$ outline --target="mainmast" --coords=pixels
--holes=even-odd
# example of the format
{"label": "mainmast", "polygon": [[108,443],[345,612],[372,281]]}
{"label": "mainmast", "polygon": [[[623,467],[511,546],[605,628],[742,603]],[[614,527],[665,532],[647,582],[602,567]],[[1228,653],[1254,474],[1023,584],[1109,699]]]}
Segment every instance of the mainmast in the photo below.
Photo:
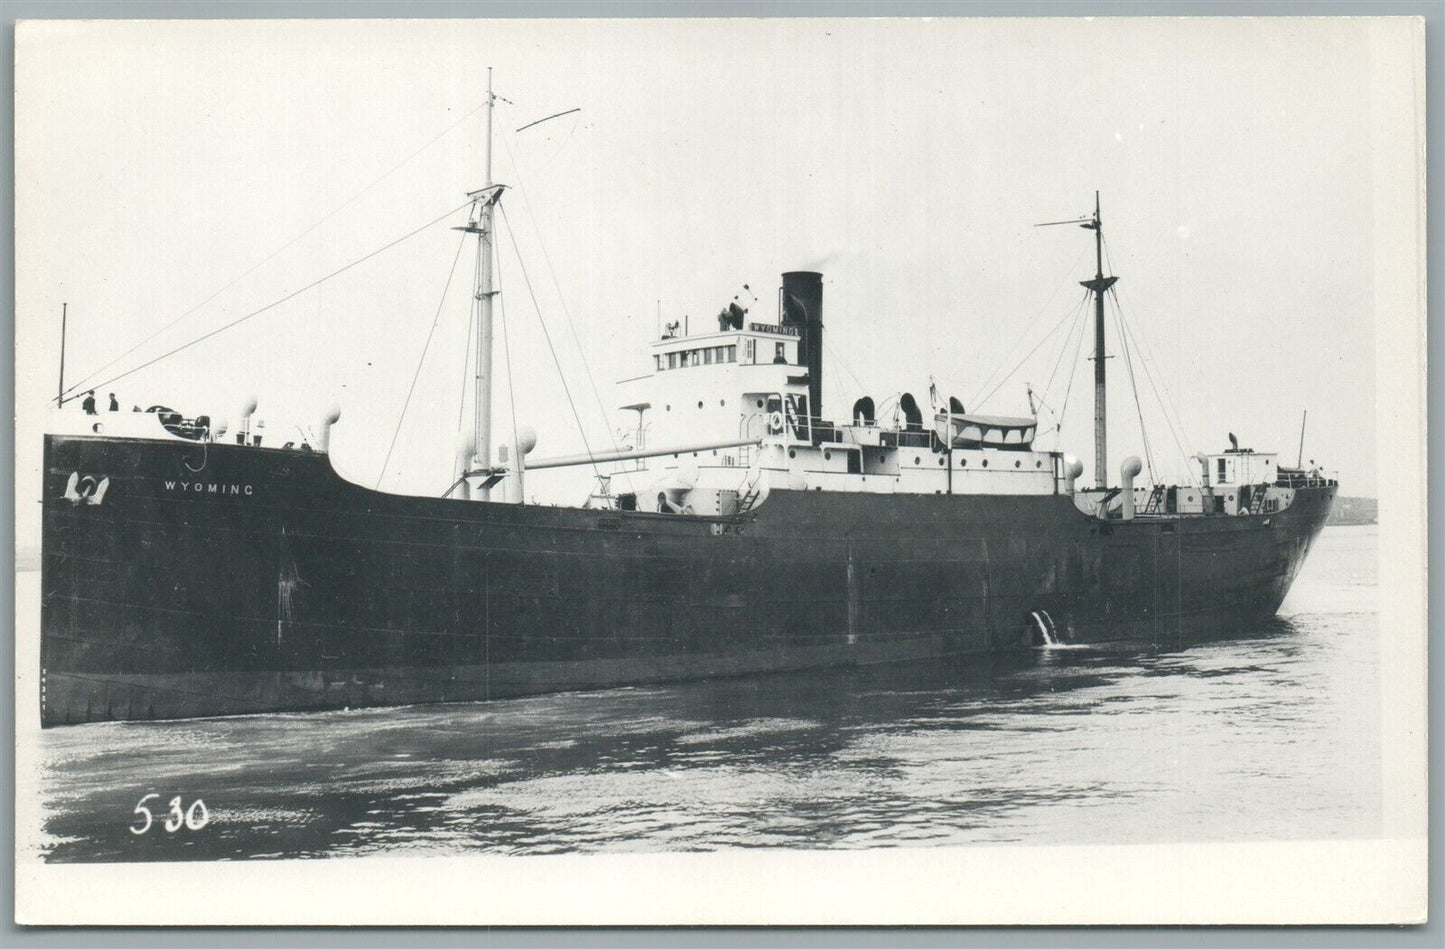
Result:
{"label": "mainmast", "polygon": [[1102,222],[1100,212],[1099,192],[1096,190],[1096,206],[1092,219],[1080,225],[1086,229],[1091,229],[1095,232],[1096,254],[1096,276],[1092,279],[1080,283],[1093,292],[1095,299],[1095,349],[1093,359],[1095,363],[1095,473],[1097,487],[1108,488],[1107,448],[1106,375],[1104,293],[1118,280],[1116,276],[1104,277],[1102,270]]}
{"label": "mainmast", "polygon": [[[491,465],[492,367],[493,332],[493,298],[497,292],[493,287],[494,218],[495,206],[504,188],[492,182],[492,141],[494,105],[497,98],[492,90],[492,70],[489,66],[486,107],[487,127],[485,146],[485,177],[483,187],[469,194],[474,200],[472,217],[467,226],[455,229],[477,235],[476,266],[477,281],[474,294],[477,318],[473,425],[474,451],[471,467],[475,470],[489,469]],[[476,499],[488,500],[490,489],[485,481],[477,487]]]}

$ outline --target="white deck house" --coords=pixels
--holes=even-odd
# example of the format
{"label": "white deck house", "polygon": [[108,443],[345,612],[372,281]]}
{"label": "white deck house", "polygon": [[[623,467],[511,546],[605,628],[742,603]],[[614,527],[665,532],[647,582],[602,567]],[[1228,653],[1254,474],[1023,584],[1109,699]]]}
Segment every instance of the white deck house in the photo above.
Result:
{"label": "white deck house", "polygon": [[799,361],[807,329],[789,325],[782,315],[775,324],[749,319],[738,327],[694,335],[666,335],[651,345],[651,372],[619,383],[624,432],[633,448],[735,441],[746,444],[682,451],[642,461],[611,477],[610,493],[642,509],[714,514],[732,514],[761,502],[771,488],[888,494],[1048,494],[1072,492],[1063,454],[1031,450],[1036,420],[960,415],[942,410],[925,424],[921,411],[895,425],[874,421],[871,405],[844,425],[814,415],[810,401],[810,368]]}

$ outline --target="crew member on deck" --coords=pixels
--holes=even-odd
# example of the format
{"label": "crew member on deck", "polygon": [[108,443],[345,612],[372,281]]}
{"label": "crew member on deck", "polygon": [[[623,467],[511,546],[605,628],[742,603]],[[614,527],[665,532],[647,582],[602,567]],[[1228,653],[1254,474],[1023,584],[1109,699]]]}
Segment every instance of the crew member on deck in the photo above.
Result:
{"label": "crew member on deck", "polygon": [[82,403],[82,407],[85,414],[92,415],[97,415],[94,391],[90,390],[87,394]]}
{"label": "crew member on deck", "polygon": [[109,393],[109,407],[108,411],[113,412],[119,412],[119,405],[116,397],[114,393]]}

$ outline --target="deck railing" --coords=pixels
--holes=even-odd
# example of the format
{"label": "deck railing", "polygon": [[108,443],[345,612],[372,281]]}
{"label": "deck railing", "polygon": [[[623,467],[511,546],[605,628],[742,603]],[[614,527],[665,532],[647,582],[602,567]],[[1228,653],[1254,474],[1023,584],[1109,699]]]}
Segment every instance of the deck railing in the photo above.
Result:
{"label": "deck railing", "polygon": [[1278,487],[1297,488],[1308,488],[1333,486],[1337,484],[1336,480],[1319,471],[1312,471],[1308,472],[1280,472],[1275,483]]}

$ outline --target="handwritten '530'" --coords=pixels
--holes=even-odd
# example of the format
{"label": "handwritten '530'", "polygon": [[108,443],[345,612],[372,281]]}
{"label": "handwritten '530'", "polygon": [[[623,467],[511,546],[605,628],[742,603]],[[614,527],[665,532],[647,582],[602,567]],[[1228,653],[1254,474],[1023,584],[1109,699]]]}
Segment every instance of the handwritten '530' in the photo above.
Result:
{"label": "handwritten '530'", "polygon": [[[183,812],[181,805],[182,798],[177,794],[169,803],[169,810],[162,826],[167,833],[175,833],[183,825],[191,831],[199,831],[209,822],[209,813],[203,800],[198,798]],[[156,819],[149,807],[146,806],[148,801],[160,797],[159,793],[151,793],[141,799],[134,811],[141,823],[128,827],[131,833],[138,836],[146,834],[152,827]]]}

